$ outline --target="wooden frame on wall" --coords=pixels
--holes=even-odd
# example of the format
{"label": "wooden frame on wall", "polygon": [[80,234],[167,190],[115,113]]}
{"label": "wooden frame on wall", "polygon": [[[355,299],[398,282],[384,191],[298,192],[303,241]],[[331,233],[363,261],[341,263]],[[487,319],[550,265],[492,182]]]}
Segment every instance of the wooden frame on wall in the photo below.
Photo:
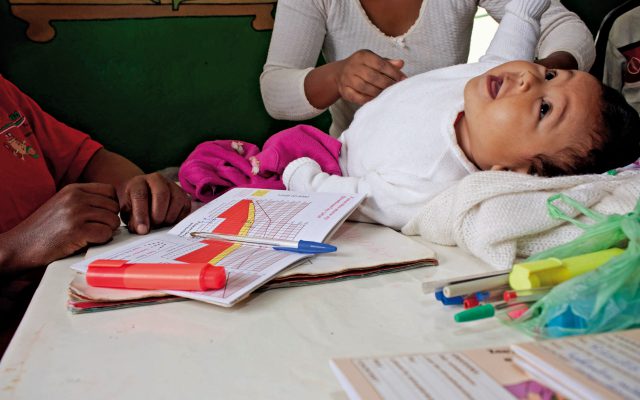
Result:
{"label": "wooden frame on wall", "polygon": [[256,30],[271,30],[274,23],[272,12],[277,0],[188,0],[184,3],[180,0],[114,0],[9,0],[11,11],[14,15],[28,23],[26,35],[31,40],[35,42],[47,42],[55,38],[55,30],[51,23],[52,21],[73,20],[95,20],[188,17],[231,16],[253,16],[252,27]]}

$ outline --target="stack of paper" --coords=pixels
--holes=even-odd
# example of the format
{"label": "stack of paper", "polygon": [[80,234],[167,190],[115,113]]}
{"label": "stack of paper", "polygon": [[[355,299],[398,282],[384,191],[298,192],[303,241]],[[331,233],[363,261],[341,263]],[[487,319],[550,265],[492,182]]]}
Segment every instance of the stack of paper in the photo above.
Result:
{"label": "stack of paper", "polygon": [[640,399],[640,329],[594,335],[577,336],[559,339],[512,345],[512,349],[516,355],[515,362],[535,379],[548,386],[570,399]]}
{"label": "stack of paper", "polygon": [[447,353],[410,354],[393,356],[336,359],[331,361],[331,367],[350,399],[380,400],[385,399],[433,399],[438,400],[461,399],[476,400],[551,399],[558,398],[552,390],[536,382],[515,366],[512,360],[513,354],[509,347],[472,350]]}
{"label": "stack of paper", "polygon": [[68,295],[67,308],[74,314],[102,311],[145,305],[156,304],[187,300],[186,298],[179,297],[156,291],[113,289],[94,287],[87,285],[86,281],[83,274],[78,274],[73,279],[68,289]]}
{"label": "stack of paper", "polygon": [[409,354],[396,356],[345,358],[331,360],[331,366],[339,381],[351,399],[529,399],[533,398],[546,399],[566,398],[571,399],[640,399],[640,329],[517,344],[510,347],[482,349],[445,353]]}

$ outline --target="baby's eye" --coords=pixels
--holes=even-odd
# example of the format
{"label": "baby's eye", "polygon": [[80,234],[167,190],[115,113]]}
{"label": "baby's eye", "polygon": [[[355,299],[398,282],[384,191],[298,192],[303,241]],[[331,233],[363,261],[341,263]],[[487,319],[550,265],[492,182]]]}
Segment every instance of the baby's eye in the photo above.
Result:
{"label": "baby's eye", "polygon": [[554,70],[549,70],[545,72],[545,80],[551,80],[555,78],[557,74],[558,73]]}
{"label": "baby's eye", "polygon": [[540,111],[540,119],[544,118],[547,115],[551,109],[551,105],[545,101],[544,100],[541,102]]}

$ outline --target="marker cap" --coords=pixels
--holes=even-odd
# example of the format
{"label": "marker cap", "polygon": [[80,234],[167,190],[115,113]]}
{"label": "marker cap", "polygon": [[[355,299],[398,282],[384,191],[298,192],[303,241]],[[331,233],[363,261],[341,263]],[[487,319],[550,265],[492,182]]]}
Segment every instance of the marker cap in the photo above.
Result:
{"label": "marker cap", "polygon": [[201,287],[205,290],[219,289],[225,286],[226,280],[226,272],[224,267],[218,266],[214,266],[210,265],[202,269],[201,282],[202,282]]}
{"label": "marker cap", "polygon": [[464,296],[461,296],[447,297],[443,295],[441,301],[444,305],[462,305],[464,301]]}
{"label": "marker cap", "polygon": [[457,322],[465,322],[477,320],[491,317],[495,315],[495,307],[491,304],[485,304],[479,306],[462,311],[454,315],[454,320]]}
{"label": "marker cap", "polygon": [[479,302],[476,296],[475,295],[471,295],[466,297],[465,297],[463,302],[463,306],[465,309],[469,309],[475,307],[479,305]]}

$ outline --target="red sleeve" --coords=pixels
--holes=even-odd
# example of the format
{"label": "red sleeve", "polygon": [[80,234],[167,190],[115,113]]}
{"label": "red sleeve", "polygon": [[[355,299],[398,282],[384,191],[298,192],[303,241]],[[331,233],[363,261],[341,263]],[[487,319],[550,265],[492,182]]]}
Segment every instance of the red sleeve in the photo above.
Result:
{"label": "red sleeve", "polygon": [[58,188],[77,181],[91,157],[104,146],[93,140],[86,134],[68,126],[59,121],[41,109],[36,102],[0,75],[1,93],[9,98],[3,101],[10,101],[19,106],[19,110],[24,113],[31,126],[32,133],[36,138],[49,170]]}

